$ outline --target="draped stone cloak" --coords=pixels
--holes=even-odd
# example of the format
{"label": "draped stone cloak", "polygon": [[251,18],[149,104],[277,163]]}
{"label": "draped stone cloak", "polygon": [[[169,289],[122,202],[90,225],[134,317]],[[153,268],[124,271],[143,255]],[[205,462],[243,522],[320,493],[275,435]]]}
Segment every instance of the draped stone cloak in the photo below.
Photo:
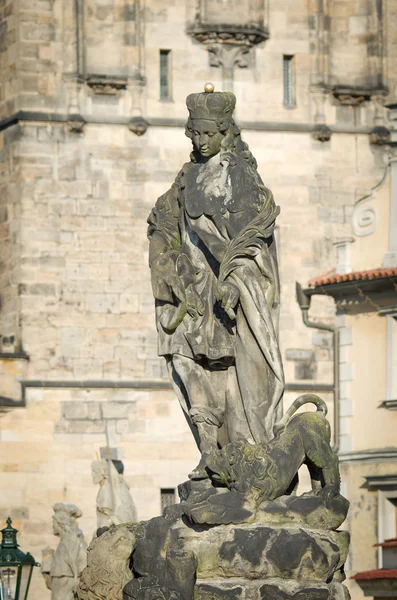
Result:
{"label": "draped stone cloak", "polygon": [[[184,389],[172,368],[172,357],[178,354],[199,362],[209,371],[228,369],[224,393],[226,397],[225,422],[229,441],[242,437],[256,443],[266,442],[273,437],[273,425],[281,417],[284,379],[278,340],[278,324],[280,295],[274,227],[279,210],[275,205],[271,192],[263,185],[255,166],[245,158],[232,153],[214,156],[204,164],[191,162],[184,165],[171,189],[159,198],[148,220],[149,226],[148,234],[151,244],[150,262],[153,292],[155,296],[159,354],[168,360],[175,390],[186,415],[191,407],[188,390]],[[216,298],[217,289],[224,281],[236,285],[240,293],[235,320],[229,319]],[[163,243],[161,252],[156,253],[159,237]]]}
{"label": "draped stone cloak", "polygon": [[73,531],[64,533],[56,550],[53,557],[50,573],[51,577],[51,598],[54,600],[72,600],[78,579],[86,565],[86,560],[87,546],[80,528]]}

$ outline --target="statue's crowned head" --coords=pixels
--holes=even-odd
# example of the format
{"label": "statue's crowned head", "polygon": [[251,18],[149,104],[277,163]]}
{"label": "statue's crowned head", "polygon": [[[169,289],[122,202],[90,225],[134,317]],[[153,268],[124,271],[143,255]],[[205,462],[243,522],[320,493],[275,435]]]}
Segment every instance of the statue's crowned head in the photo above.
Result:
{"label": "statue's crowned head", "polygon": [[233,124],[234,126],[233,116],[236,100],[234,94],[230,92],[213,92],[214,88],[212,84],[206,84],[204,92],[191,94],[187,98],[186,102],[189,113],[189,118],[186,127],[186,135],[192,139],[195,150],[200,153],[203,157],[208,158],[218,153],[221,148],[222,141]]}
{"label": "statue's crowned head", "polygon": [[186,102],[189,113],[189,116],[192,121],[201,120],[207,120],[214,121],[218,123],[223,122],[228,125],[231,120],[236,103],[236,98],[232,92],[225,92],[203,91],[205,92],[191,94],[187,97]]}

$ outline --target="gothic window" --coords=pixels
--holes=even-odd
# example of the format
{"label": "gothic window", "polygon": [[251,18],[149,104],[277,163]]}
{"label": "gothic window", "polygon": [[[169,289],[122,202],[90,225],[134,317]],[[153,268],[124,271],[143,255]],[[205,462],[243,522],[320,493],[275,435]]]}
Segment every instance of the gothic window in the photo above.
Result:
{"label": "gothic window", "polygon": [[160,52],[160,100],[171,100],[171,51],[163,49]]}
{"label": "gothic window", "polygon": [[296,106],[295,87],[295,57],[292,55],[283,55],[283,76],[284,94],[283,92],[284,106],[290,108],[291,108]]}
{"label": "gothic window", "polygon": [[[385,540],[396,538],[397,534],[397,473],[386,475],[375,475],[365,476],[369,490],[373,491],[377,490],[378,496],[378,568],[390,568],[390,558],[395,561],[395,555],[394,557],[395,548],[391,548],[383,547]],[[392,552],[393,556],[389,557]]]}
{"label": "gothic window", "polygon": [[163,513],[163,510],[167,507],[172,505],[176,503],[175,494],[175,488],[163,488],[160,490],[161,498],[161,510]]}
{"label": "gothic window", "polygon": [[[395,539],[397,535],[397,491],[378,491],[378,500],[379,526],[378,537],[380,544],[386,540]],[[390,549],[379,547],[378,556],[378,566],[381,568],[393,568],[390,563],[389,550]]]}

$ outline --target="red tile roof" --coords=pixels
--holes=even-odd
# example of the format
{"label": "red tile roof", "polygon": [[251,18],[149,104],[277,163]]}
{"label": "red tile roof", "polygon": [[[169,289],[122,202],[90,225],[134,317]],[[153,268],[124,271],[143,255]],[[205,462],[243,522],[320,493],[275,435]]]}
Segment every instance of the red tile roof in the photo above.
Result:
{"label": "red tile roof", "polygon": [[397,268],[377,268],[379,269],[366,270],[343,274],[337,274],[334,269],[327,272],[308,281],[308,285],[313,288],[321,286],[349,281],[354,281],[378,279],[386,278],[393,276],[397,276]]}
{"label": "red tile roof", "polygon": [[375,570],[370,570],[358,573],[350,578],[358,581],[363,580],[397,579],[397,569],[373,569]]}
{"label": "red tile roof", "polygon": [[374,547],[382,547],[386,548],[395,547],[397,548],[397,537],[393,538],[390,538],[383,541],[385,542],[374,544]]}

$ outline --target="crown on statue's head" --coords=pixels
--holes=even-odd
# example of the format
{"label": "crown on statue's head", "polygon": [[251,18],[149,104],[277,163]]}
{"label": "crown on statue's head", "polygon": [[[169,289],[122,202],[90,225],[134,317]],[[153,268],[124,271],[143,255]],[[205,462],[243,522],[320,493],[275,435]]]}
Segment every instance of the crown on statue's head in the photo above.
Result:
{"label": "crown on statue's head", "polygon": [[204,88],[205,92],[191,94],[187,97],[186,102],[189,114],[191,120],[199,120],[197,119],[216,121],[220,119],[232,119],[232,115],[236,104],[236,99],[233,93],[229,92],[214,92],[214,85],[207,83]]}

